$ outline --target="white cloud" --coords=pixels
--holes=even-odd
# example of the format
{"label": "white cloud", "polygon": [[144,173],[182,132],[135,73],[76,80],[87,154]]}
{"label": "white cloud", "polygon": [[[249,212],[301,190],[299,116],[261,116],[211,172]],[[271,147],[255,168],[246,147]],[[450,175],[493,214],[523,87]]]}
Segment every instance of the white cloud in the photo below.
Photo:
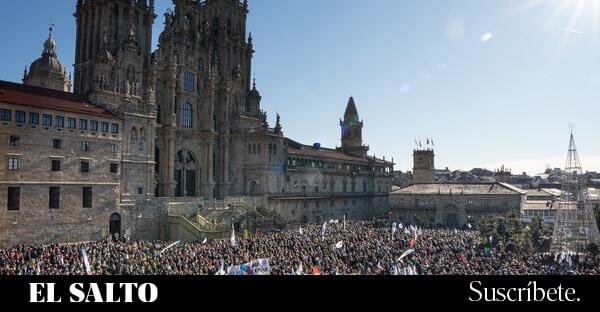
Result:
{"label": "white cloud", "polygon": [[485,33],[481,38],[482,43],[483,42],[487,42],[491,40],[493,38],[493,34],[490,32]]}
{"label": "white cloud", "polygon": [[584,34],[584,32],[576,29],[570,28],[561,28],[561,30],[567,32],[577,34]]}

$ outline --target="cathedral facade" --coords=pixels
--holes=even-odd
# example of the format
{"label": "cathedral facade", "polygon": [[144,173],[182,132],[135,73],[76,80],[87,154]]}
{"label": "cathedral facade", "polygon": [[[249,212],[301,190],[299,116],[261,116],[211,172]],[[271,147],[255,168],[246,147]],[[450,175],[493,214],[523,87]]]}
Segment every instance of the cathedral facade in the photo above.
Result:
{"label": "cathedral facade", "polygon": [[[354,218],[387,217],[394,163],[367,155],[369,148],[362,143],[362,123],[353,97],[349,101],[341,122],[342,143],[340,148],[325,148],[318,145],[304,145],[285,137],[279,115],[273,128],[268,124],[266,112],[261,109],[261,96],[252,77],[253,41],[246,28],[248,2],[236,0],[173,0],[174,10],[166,13],[164,29],[158,39],[158,48],[152,52],[152,27],[156,17],[153,0],[78,0],[75,13],[77,29],[74,75],[70,77],[56,55],[56,43],[50,34],[40,59],[36,60],[24,74],[23,85],[4,82],[0,84],[0,104],[2,111],[0,154],[8,160],[0,175],[0,193],[5,200],[0,201],[0,244],[93,240],[111,233],[125,234],[141,239],[174,238],[180,231],[169,230],[175,216],[187,218],[183,222],[200,222],[198,209],[211,203],[214,207],[229,200],[248,202],[291,224],[343,217]],[[63,148],[49,145],[47,137],[69,143]],[[203,231],[198,224],[180,227],[192,231]],[[74,168],[70,173],[59,167],[57,160]],[[36,115],[51,121],[43,124],[32,122]],[[12,144],[15,137],[26,144]],[[66,117],[68,125],[58,122]]]}

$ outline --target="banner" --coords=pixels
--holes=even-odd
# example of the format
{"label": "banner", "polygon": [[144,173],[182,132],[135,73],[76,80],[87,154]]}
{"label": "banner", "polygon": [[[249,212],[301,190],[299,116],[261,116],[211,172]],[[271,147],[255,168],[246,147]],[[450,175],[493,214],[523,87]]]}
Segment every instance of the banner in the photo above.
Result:
{"label": "banner", "polygon": [[269,259],[256,259],[258,260],[253,260],[249,263],[233,266],[229,268],[227,274],[230,275],[270,275],[270,266]]}

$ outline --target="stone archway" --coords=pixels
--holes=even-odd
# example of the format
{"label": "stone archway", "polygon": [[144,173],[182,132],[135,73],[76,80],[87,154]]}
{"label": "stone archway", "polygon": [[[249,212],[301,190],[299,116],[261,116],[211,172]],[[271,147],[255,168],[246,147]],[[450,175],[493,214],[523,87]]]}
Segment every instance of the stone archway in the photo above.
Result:
{"label": "stone archway", "polygon": [[121,234],[121,217],[118,213],[114,213],[110,216],[109,221],[109,233],[112,235]]}
{"label": "stone archway", "polygon": [[196,159],[190,151],[186,150],[181,150],[176,154],[175,161],[175,175],[174,179],[176,183],[175,197],[197,197],[198,164]]}
{"label": "stone archway", "polygon": [[252,181],[249,183],[248,190],[248,195],[252,197],[254,196],[258,196],[259,192],[259,186],[257,181]]}

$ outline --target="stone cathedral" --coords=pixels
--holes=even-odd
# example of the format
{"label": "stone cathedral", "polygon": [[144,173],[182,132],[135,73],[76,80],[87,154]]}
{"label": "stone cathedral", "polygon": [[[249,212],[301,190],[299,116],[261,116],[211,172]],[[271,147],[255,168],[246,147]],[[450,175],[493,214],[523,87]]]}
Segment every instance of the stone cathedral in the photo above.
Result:
{"label": "stone cathedral", "polygon": [[267,121],[267,113],[261,109],[261,96],[252,77],[252,59],[255,52],[251,35],[246,28],[248,2],[236,0],[173,0],[174,10],[165,13],[164,28],[158,39],[158,48],[152,52],[152,30],[155,19],[154,0],[77,0],[75,16],[77,30],[74,71],[72,77],[59,60],[52,31],[43,46],[43,54],[25,72],[22,84],[0,81],[0,156],[7,160],[0,172],[0,244],[70,242],[99,239],[110,234],[126,235],[139,239],[178,239],[190,241],[222,237],[234,227],[251,233],[329,219],[387,217],[394,163],[368,155],[369,147],[362,142],[363,125],[354,98],[348,101],[341,125],[341,147],[326,148],[317,143],[304,145],[285,136],[279,115],[273,128]]}

